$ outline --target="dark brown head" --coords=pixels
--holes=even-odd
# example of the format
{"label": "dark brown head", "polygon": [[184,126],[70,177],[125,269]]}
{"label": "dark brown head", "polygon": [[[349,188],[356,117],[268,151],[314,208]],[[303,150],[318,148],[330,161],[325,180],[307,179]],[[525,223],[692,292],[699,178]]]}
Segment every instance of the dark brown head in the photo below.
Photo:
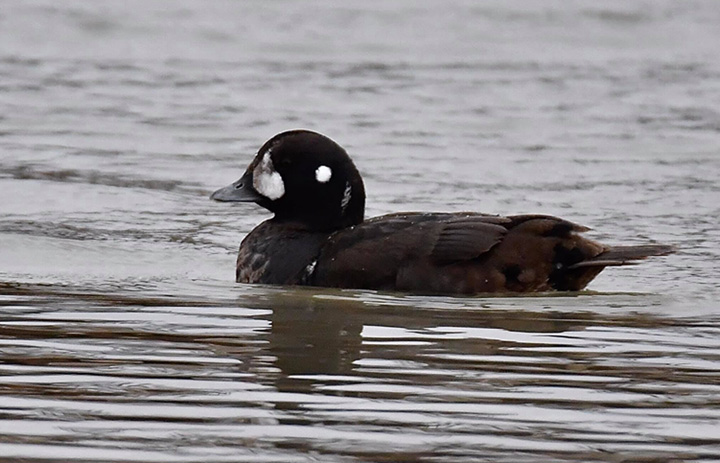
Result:
{"label": "dark brown head", "polygon": [[364,186],[359,173],[344,149],[332,140],[318,133],[305,130],[294,130],[277,134],[262,146],[242,177],[232,184],[213,193],[211,199],[222,201],[254,202],[275,213],[275,220],[299,222],[317,231],[330,231],[358,224],[363,221],[365,197]]}

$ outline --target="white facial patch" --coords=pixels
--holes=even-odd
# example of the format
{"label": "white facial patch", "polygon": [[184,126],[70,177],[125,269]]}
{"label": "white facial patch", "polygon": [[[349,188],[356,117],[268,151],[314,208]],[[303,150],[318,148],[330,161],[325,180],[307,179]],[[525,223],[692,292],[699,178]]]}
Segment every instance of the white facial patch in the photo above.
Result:
{"label": "white facial patch", "polygon": [[285,192],[284,183],[280,174],[275,169],[270,154],[270,149],[264,155],[261,162],[255,168],[253,172],[253,186],[258,193],[272,200],[276,200],[282,197]]}
{"label": "white facial patch", "polygon": [[317,168],[315,172],[316,180],[320,183],[325,183],[329,181],[332,175],[332,170],[328,166],[322,165]]}

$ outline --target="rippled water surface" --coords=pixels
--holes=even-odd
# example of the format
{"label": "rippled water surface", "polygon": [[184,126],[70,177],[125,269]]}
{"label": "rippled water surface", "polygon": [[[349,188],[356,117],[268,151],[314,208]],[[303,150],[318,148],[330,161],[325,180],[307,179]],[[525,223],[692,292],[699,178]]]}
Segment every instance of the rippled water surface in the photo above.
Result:
{"label": "rippled water surface", "polygon": [[[714,1],[368,2],[212,1],[143,2],[7,1],[0,10],[0,460],[31,462],[331,462],[720,461],[720,54],[720,4]],[[585,293],[526,297],[427,297],[358,291],[243,286],[233,283],[235,254],[241,237],[268,215],[255,206],[211,203],[208,193],[238,178],[258,147],[276,132],[297,127],[319,130],[346,146],[366,179],[369,216],[407,209],[555,214],[592,227],[591,237],[611,243],[661,242],[677,245],[679,253],[634,267],[606,270]]]}

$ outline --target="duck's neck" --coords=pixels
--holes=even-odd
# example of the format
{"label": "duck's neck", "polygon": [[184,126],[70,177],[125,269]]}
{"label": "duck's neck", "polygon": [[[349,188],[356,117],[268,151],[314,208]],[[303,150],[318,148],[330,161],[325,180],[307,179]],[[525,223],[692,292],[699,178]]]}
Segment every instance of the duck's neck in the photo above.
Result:
{"label": "duck's neck", "polygon": [[339,217],[333,220],[328,220],[327,217],[319,217],[315,216],[300,218],[295,218],[277,214],[270,221],[275,224],[281,224],[292,229],[316,233],[325,233],[330,234],[336,231],[354,226],[363,222],[364,218],[364,213],[356,216],[349,216]]}

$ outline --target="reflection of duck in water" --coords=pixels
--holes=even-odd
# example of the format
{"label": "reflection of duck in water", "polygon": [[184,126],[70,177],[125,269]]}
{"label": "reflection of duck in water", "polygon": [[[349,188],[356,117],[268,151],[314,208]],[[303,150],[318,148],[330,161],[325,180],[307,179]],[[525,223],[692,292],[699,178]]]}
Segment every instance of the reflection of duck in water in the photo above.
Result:
{"label": "reflection of duck in water", "polygon": [[[345,300],[338,298],[317,299],[313,294],[290,292],[271,299],[272,306],[271,327],[269,337],[268,352],[275,356],[275,364],[285,376],[316,374],[349,374],[353,369],[353,363],[361,357],[362,332],[365,315],[363,311],[365,304],[359,300]],[[287,380],[287,384],[294,384],[297,380]],[[285,380],[275,378],[281,382]]]}
{"label": "reflection of duck in water", "polygon": [[253,201],[276,214],[258,226],[242,241],[237,262],[237,282],[394,290],[430,293],[467,294],[490,292],[526,292],[556,290],[581,290],[605,267],[631,264],[637,259],[671,253],[673,248],[664,245],[606,246],[580,236],[587,228],[556,217],[540,215],[498,216],[473,213],[397,213],[364,220],[365,191],[360,174],[343,148],[325,136],[311,131],[297,130],[278,134],[264,144],[240,180],[213,193],[211,198],[220,201]]}

